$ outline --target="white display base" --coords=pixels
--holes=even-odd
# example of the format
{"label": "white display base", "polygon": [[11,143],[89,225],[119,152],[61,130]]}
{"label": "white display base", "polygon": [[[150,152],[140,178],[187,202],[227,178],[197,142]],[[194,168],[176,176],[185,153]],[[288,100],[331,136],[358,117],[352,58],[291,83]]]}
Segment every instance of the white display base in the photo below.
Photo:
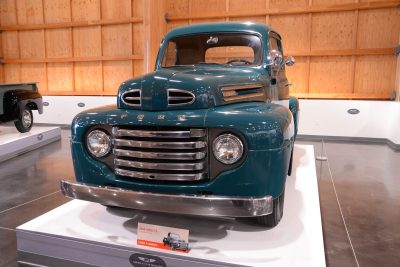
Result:
{"label": "white display base", "polygon": [[61,139],[61,131],[60,127],[35,127],[34,125],[30,132],[24,133],[19,133],[15,127],[11,126],[0,126],[0,162],[4,161],[22,154],[28,152],[55,141]]}
{"label": "white display base", "polygon": [[[308,145],[295,145],[293,176],[287,178],[285,200],[284,215],[279,225],[271,230],[253,224],[248,220],[225,218],[215,218],[196,216],[186,216],[120,209],[112,209],[93,203],[77,200],[71,201],[17,228],[17,244],[20,263],[33,266],[46,265],[67,266],[72,264],[76,266],[153,266],[132,264],[128,260],[134,253],[143,253],[151,261],[155,256],[161,258],[166,264],[158,266],[287,266],[325,267],[325,260],[318,190],[313,147]],[[189,229],[190,252],[186,253],[154,249],[136,245],[137,222]]]}

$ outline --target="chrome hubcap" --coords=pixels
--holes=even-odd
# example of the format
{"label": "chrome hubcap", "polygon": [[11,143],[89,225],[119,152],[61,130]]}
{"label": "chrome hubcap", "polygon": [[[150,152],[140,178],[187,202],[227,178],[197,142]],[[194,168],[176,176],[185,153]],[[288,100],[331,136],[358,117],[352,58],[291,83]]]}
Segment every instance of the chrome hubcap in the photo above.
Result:
{"label": "chrome hubcap", "polygon": [[32,117],[29,111],[28,110],[24,110],[23,113],[22,118],[22,122],[25,127],[28,128],[31,126],[32,122]]}

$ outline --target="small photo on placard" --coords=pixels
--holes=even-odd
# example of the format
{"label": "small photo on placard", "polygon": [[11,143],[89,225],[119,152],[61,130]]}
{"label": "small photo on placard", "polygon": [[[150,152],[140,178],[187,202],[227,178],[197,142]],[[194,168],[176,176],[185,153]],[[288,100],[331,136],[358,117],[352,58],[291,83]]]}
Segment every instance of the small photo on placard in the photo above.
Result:
{"label": "small photo on placard", "polygon": [[138,223],[137,244],[139,245],[156,248],[188,253],[189,249],[189,229],[184,229],[168,227],[149,224],[142,223]]}

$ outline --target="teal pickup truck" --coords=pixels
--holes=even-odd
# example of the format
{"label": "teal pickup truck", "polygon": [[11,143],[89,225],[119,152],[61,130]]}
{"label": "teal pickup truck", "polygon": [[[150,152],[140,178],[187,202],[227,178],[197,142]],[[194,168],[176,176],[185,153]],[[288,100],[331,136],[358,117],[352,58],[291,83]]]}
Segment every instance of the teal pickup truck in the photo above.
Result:
{"label": "teal pickup truck", "polygon": [[299,107],[297,99],[289,96],[289,83],[285,74],[285,68],[294,64],[294,57],[284,57],[279,34],[263,24],[245,23],[214,23],[193,25],[174,29],[167,34],[161,43],[154,72],[123,82],[120,87],[116,106],[106,106],[80,113],[73,119],[71,147],[77,183],[61,180],[61,188],[64,195],[74,198],[97,202],[107,206],[116,206],[175,214],[190,214],[210,216],[255,217],[258,223],[270,227],[277,225],[282,217],[286,176],[291,173],[294,142],[298,125]]}

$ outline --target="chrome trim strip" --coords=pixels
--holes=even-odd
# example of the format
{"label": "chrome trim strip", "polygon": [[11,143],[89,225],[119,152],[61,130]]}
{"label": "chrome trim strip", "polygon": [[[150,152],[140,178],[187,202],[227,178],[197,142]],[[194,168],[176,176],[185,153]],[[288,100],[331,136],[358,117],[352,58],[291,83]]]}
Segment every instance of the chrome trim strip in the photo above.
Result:
{"label": "chrome trim strip", "polygon": [[241,90],[254,89],[258,89],[263,87],[263,85],[261,84],[249,84],[247,85],[243,85],[227,86],[223,86],[221,89],[221,91],[234,91]]}
{"label": "chrome trim strip", "polygon": [[121,166],[142,169],[164,170],[186,170],[190,171],[201,170],[205,167],[205,162],[191,163],[166,163],[146,162],[130,160],[116,159],[115,158],[114,163],[117,166]]}
{"label": "chrome trim strip", "polygon": [[205,148],[206,146],[206,142],[204,141],[182,142],[169,142],[147,141],[138,141],[130,140],[118,139],[114,139],[114,145],[119,146],[123,146],[141,148],[150,148],[171,149],[192,149]]}
{"label": "chrome trim strip", "polygon": [[73,183],[62,180],[60,184],[61,190],[64,195],[71,198],[79,199],[98,203],[109,206],[117,206],[134,209],[181,214],[212,216],[247,217],[260,216],[271,214],[273,210],[273,200],[272,196],[256,197],[245,197],[223,196],[201,195],[167,194],[144,192],[129,190],[113,187],[104,187],[79,183]]}
{"label": "chrome trim strip", "polygon": [[136,137],[141,137],[164,138],[189,138],[202,137],[206,136],[206,131],[203,129],[193,129],[186,131],[152,131],[138,130],[120,129],[116,127],[113,127],[112,132],[114,136],[123,137],[121,136]]}
{"label": "chrome trim strip", "polygon": [[226,97],[225,96],[224,101],[232,101],[239,100],[250,99],[258,97],[263,97],[264,95],[264,93],[253,93],[251,94],[247,94],[236,96]]}
{"label": "chrome trim strip", "polygon": [[196,160],[205,158],[206,154],[205,152],[196,152],[178,153],[172,152],[174,153],[164,152],[152,152],[134,151],[122,149],[115,148],[112,153],[116,156],[120,156],[136,158],[157,159],[183,160]]}
{"label": "chrome trim strip", "polygon": [[184,174],[173,174],[157,173],[151,172],[153,173],[143,172],[133,171],[117,168],[115,168],[115,174],[119,175],[133,178],[150,180],[169,181],[195,181],[202,180],[204,177],[206,173]]}
{"label": "chrome trim strip", "polygon": [[[141,106],[141,90],[139,89],[133,89],[131,90],[130,90],[123,92],[121,96],[121,100],[125,105],[129,106],[133,106],[138,107],[136,106]],[[139,104],[135,104],[129,103],[125,101],[125,94],[131,93],[135,93],[133,92],[139,92],[139,98],[138,96]],[[131,98],[135,98],[137,97],[133,97]],[[134,100],[136,99],[132,99],[130,100]]]}
{"label": "chrome trim strip", "polygon": [[[195,100],[195,95],[191,92],[185,90],[179,89],[178,89],[171,88],[167,89],[167,100],[168,106],[174,106],[187,105],[192,104]],[[183,97],[185,97],[185,99],[190,99],[191,96],[191,100],[190,102],[174,104],[170,104],[170,100],[176,100],[183,99]],[[176,92],[190,95],[190,96],[170,96],[170,92]]]}

